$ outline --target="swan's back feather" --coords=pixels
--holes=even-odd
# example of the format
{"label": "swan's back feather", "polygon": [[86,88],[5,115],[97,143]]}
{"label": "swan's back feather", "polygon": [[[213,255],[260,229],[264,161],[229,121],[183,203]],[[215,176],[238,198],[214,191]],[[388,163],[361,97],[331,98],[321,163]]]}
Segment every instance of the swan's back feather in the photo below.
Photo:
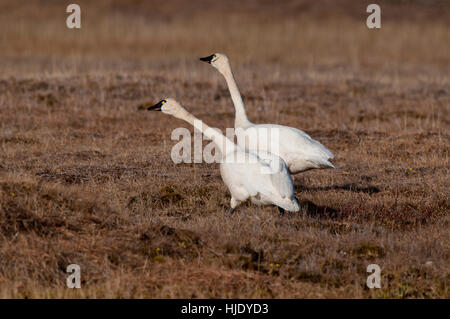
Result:
{"label": "swan's back feather", "polygon": [[[283,157],[292,154],[297,154],[299,156],[305,157],[305,159],[320,159],[319,161],[332,159],[335,156],[319,142],[311,138],[309,135],[302,131],[297,129],[285,126],[273,124],[262,124],[258,125],[255,125],[245,130],[245,134],[249,137],[250,140],[257,139],[261,149],[261,143],[260,136],[265,136],[263,130],[267,130],[279,129],[279,141],[272,140],[270,141],[274,146],[278,141],[278,148],[279,152],[274,152]],[[266,151],[273,151],[277,149],[272,146]]]}
{"label": "swan's back feather", "polygon": [[287,166],[283,160],[280,157],[268,152],[262,151],[258,151],[258,157],[268,165],[273,172],[272,174],[269,174],[273,186],[278,194],[283,198],[291,199],[294,195],[294,191],[293,182],[288,170]]}

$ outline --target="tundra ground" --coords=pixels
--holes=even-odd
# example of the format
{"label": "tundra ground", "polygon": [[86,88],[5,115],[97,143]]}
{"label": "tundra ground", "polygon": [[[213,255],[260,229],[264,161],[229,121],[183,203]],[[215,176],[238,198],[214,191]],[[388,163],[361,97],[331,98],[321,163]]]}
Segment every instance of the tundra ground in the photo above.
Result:
{"label": "tundra ground", "polygon": [[[382,29],[369,31],[365,24],[367,3],[292,1],[283,4],[247,1],[208,2],[198,1],[103,1],[78,1],[82,9],[82,29],[67,30],[65,8],[60,1],[1,1],[0,12],[0,297],[179,298],[240,297],[253,298],[449,298],[449,206],[450,6],[444,1],[379,2],[382,8]],[[301,213],[280,216],[275,207],[242,206],[231,217],[228,212],[230,198],[216,164],[174,164],[170,157],[172,145],[171,131],[188,124],[162,114],[144,111],[145,105],[172,96],[208,125],[224,130],[233,126],[234,110],[224,81],[214,68],[197,60],[215,51],[228,54],[250,118],[254,123],[278,123],[301,128],[334,152],[338,170],[311,171],[294,176],[296,193],[302,207]],[[70,263],[81,266],[82,288],[73,290],[66,288],[66,268]],[[380,289],[366,288],[367,265],[376,263],[382,268]]]}

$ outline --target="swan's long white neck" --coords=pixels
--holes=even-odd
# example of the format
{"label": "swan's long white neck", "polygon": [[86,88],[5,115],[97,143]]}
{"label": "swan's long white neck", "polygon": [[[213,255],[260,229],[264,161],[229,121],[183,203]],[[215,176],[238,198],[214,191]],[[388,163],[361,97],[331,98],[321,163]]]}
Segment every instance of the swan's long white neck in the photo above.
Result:
{"label": "swan's long white neck", "polygon": [[218,131],[212,128],[207,125],[190,113],[185,110],[182,114],[174,116],[183,120],[189,123],[201,132],[207,137],[212,140],[213,140],[220,150],[223,156],[232,151],[236,150],[238,147],[228,138]]}
{"label": "swan's long white neck", "polygon": [[245,110],[244,104],[233,74],[231,69],[231,65],[227,62],[227,67],[221,72],[225,79],[235,108],[235,128],[241,128],[246,129],[253,124],[248,120]]}

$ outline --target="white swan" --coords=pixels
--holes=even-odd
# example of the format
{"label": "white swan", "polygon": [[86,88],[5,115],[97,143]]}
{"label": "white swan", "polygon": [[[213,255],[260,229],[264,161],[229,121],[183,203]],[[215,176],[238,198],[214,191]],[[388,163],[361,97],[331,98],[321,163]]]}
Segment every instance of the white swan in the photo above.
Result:
{"label": "white swan", "polygon": [[[273,124],[254,124],[249,121],[246,114],[243,102],[232,72],[230,62],[225,54],[216,53],[200,59],[211,64],[223,75],[227,83],[235,109],[236,114],[235,119],[235,129],[239,145],[248,149],[266,150],[280,156],[286,163],[289,169],[290,173],[294,174],[313,169],[332,168],[336,168],[329,160],[334,158],[333,154],[320,143],[301,130],[291,127]],[[264,131],[268,131],[272,132],[275,128],[277,134],[270,133],[269,139],[262,140],[262,136],[266,136]],[[250,145],[247,140],[257,141],[257,143]]]}
{"label": "white swan", "polygon": [[241,203],[249,199],[255,204],[264,205],[275,205],[279,207],[281,213],[285,210],[295,212],[299,211],[299,205],[294,192],[293,183],[285,162],[278,156],[268,153],[262,152],[259,154],[247,151],[234,143],[216,130],[209,127],[186,110],[174,99],[167,98],[148,108],[148,110],[159,111],[183,120],[189,123],[199,130],[207,137],[213,140],[218,147],[222,154],[222,159],[220,165],[221,177],[231,193],[231,212]]}

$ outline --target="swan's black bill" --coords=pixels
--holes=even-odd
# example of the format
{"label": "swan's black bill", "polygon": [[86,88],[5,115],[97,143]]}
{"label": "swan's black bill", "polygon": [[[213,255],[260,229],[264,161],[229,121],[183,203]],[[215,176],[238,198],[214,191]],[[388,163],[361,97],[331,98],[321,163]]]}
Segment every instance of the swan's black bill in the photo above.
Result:
{"label": "swan's black bill", "polygon": [[146,109],[148,110],[153,111],[161,111],[162,105],[167,102],[164,100],[159,101],[156,105],[150,106]]}
{"label": "swan's black bill", "polygon": [[200,58],[200,60],[208,63],[212,63],[211,62],[214,57],[214,54],[211,55],[206,57],[204,57]]}

